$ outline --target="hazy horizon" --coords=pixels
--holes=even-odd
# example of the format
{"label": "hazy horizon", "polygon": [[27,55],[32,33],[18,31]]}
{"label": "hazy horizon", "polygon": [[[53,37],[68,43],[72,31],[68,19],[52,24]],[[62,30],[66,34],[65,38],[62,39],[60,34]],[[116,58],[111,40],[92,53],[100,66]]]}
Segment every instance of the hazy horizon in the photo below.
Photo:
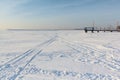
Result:
{"label": "hazy horizon", "polygon": [[106,27],[110,26],[115,27],[117,22],[119,22],[120,20],[120,15],[119,17],[120,12],[119,7],[120,9],[120,4],[119,6],[120,0],[80,0],[1,0],[0,3],[0,29],[73,29],[80,28],[93,25],[93,22],[96,24],[94,25],[100,27],[98,26]]}

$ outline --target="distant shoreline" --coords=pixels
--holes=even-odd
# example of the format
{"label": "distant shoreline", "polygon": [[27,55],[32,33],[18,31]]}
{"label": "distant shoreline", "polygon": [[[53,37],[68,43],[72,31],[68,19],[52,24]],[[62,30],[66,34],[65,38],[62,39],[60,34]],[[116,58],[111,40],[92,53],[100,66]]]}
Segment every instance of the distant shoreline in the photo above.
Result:
{"label": "distant shoreline", "polygon": [[83,29],[6,29],[9,31],[55,31],[68,30],[85,30]]}

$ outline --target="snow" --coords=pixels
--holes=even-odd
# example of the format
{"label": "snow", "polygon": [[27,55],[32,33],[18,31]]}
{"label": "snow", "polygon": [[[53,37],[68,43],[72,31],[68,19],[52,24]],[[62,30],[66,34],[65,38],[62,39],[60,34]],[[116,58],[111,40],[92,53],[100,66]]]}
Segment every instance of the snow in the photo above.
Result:
{"label": "snow", "polygon": [[64,31],[1,31],[0,34],[0,80],[120,80],[120,33],[118,32],[112,32],[88,33],[83,32],[85,31],[73,30],[66,31],[62,30]]}

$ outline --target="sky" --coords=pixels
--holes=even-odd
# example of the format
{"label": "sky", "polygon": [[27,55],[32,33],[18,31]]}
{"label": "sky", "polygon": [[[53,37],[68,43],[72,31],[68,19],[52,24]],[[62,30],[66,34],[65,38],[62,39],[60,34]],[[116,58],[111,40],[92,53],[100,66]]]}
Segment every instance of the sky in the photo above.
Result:
{"label": "sky", "polygon": [[0,29],[68,29],[79,28],[93,25],[93,21],[95,24],[95,26],[99,27],[104,26],[104,27],[109,26],[116,26],[116,23],[120,21],[120,0],[0,0]]}

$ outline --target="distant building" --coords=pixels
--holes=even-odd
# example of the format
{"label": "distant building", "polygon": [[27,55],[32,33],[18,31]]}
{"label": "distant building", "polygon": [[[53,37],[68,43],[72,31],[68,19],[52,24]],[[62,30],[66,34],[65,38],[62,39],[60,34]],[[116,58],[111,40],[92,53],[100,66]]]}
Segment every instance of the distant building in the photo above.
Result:
{"label": "distant building", "polygon": [[119,31],[120,33],[120,26],[117,26],[117,31]]}
{"label": "distant building", "polygon": [[84,29],[87,34],[87,31],[91,31],[93,34],[94,28],[95,27],[85,27]]}

